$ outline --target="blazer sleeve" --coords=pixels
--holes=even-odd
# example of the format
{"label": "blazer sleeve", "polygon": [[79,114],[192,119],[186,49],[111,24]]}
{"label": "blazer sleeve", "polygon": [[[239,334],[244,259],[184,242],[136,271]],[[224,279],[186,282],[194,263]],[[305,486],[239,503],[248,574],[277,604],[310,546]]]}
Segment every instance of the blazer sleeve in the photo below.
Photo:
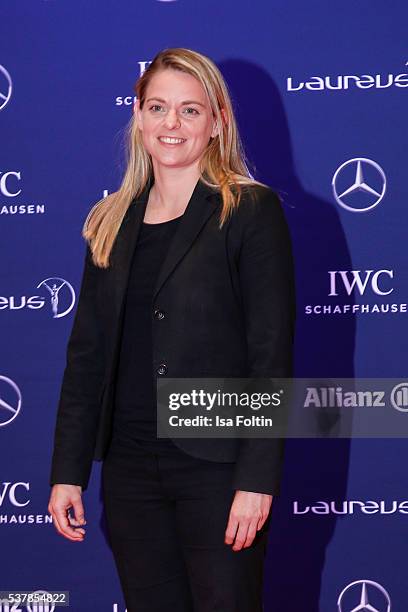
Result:
{"label": "blazer sleeve", "polygon": [[[296,315],[295,274],[290,233],[279,198],[270,188],[262,188],[261,194],[255,203],[251,202],[251,212],[246,220],[238,264],[245,323],[248,352],[248,378],[292,377],[294,332]],[[285,441],[283,438],[255,439],[240,439],[239,453],[234,472],[233,489],[265,493],[275,495],[280,493],[280,484],[283,465]]]}
{"label": "blazer sleeve", "polygon": [[83,490],[87,488],[92,465],[100,407],[100,398],[104,373],[104,356],[103,337],[95,311],[98,268],[93,264],[89,245],[87,244],[81,285],[77,308],[66,352],[66,363],[62,383],[56,420],[50,479],[50,485],[59,483],[81,485]]}

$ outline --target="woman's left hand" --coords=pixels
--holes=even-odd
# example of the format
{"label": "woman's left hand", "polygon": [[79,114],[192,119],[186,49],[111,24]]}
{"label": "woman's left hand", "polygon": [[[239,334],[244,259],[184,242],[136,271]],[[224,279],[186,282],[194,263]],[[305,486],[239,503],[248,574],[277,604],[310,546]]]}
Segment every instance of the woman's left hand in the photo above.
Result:
{"label": "woman's left hand", "polygon": [[231,550],[237,551],[250,546],[255,538],[256,531],[261,529],[269,514],[272,503],[273,496],[268,494],[236,490],[233,502],[231,506],[228,523],[225,534],[225,543],[230,544],[234,543]]}

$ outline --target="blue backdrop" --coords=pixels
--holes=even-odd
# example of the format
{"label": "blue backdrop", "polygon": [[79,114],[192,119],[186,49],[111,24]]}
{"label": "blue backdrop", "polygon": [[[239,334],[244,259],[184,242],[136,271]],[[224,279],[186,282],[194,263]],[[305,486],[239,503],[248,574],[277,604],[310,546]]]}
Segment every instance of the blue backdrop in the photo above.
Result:
{"label": "blue backdrop", "polygon": [[[134,82],[159,50],[175,46],[189,47],[208,55],[217,63],[228,83],[253,174],[281,193],[294,244],[298,300],[296,376],[404,377],[407,373],[407,305],[408,271],[406,249],[407,213],[407,3],[401,0],[388,3],[377,0],[350,1],[246,0],[102,1],[24,0],[2,3],[0,19],[0,213],[1,235],[0,493],[1,589],[70,590],[72,611],[124,612],[124,605],[112,557],[106,539],[100,492],[100,464],[95,464],[90,485],[84,496],[88,533],[83,543],[71,543],[57,534],[47,512],[52,437],[68,339],[76,306],[85,247],[79,231],[90,208],[104,193],[117,189],[123,168],[122,135],[132,111]],[[407,444],[404,440],[289,440],[282,495],[274,500],[265,578],[265,612],[352,610],[366,598],[378,611],[407,610],[406,557],[408,497],[406,472]],[[52,293],[58,290],[58,310],[52,310]]]}

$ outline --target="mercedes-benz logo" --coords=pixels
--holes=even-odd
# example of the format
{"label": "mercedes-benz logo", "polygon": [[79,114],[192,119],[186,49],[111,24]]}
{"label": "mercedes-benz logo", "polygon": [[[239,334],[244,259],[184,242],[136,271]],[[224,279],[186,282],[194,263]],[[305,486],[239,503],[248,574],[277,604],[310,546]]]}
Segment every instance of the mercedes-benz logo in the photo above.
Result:
{"label": "mercedes-benz logo", "polygon": [[7,104],[11,97],[12,91],[12,81],[10,76],[6,69],[0,64],[0,110],[2,110]]}
{"label": "mercedes-benz logo", "polygon": [[[21,409],[22,401],[22,396],[19,388],[10,378],[0,375],[0,427],[7,425],[15,419]],[[10,395],[10,386],[12,389],[12,399],[4,399]],[[3,390],[4,386],[3,381],[8,387],[6,394]]]}
{"label": "mercedes-benz logo", "polygon": [[[337,602],[338,610],[340,612],[391,612],[391,602],[389,594],[379,583],[369,580],[357,580],[347,585],[340,594]],[[370,589],[375,590],[377,593],[375,597],[375,606],[370,603],[368,593],[367,585],[370,585]],[[351,595],[347,597],[347,602],[343,604],[346,594],[351,591]],[[354,607],[350,608],[350,601],[351,603]],[[358,605],[354,606],[354,602]]]}
{"label": "mercedes-benz logo", "polygon": [[[386,189],[386,177],[384,172],[380,165],[373,161],[367,158],[354,158],[345,162],[338,168],[333,176],[332,182],[332,186],[334,197],[337,203],[345,209],[351,212],[365,212],[372,209],[378,205],[384,197]],[[356,194],[364,193],[364,199],[355,196]],[[370,173],[370,180],[366,181],[365,174]]]}
{"label": "mercedes-benz logo", "polygon": [[[53,318],[60,318],[65,316],[73,309],[75,302],[75,292],[72,286],[69,282],[62,278],[56,277],[50,277],[40,282],[37,288],[44,286],[49,292],[51,296],[51,305],[53,314]],[[58,295],[62,287],[66,286],[70,294],[70,305],[62,312],[58,313],[59,299]]]}

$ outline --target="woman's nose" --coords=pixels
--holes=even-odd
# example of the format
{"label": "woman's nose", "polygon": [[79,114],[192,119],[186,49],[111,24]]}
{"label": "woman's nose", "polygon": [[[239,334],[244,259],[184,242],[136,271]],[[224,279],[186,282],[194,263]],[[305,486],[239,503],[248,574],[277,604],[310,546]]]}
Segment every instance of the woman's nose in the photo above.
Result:
{"label": "woman's nose", "polygon": [[180,124],[179,118],[175,109],[173,109],[168,111],[165,118],[165,123],[170,129],[178,125],[176,124]]}

